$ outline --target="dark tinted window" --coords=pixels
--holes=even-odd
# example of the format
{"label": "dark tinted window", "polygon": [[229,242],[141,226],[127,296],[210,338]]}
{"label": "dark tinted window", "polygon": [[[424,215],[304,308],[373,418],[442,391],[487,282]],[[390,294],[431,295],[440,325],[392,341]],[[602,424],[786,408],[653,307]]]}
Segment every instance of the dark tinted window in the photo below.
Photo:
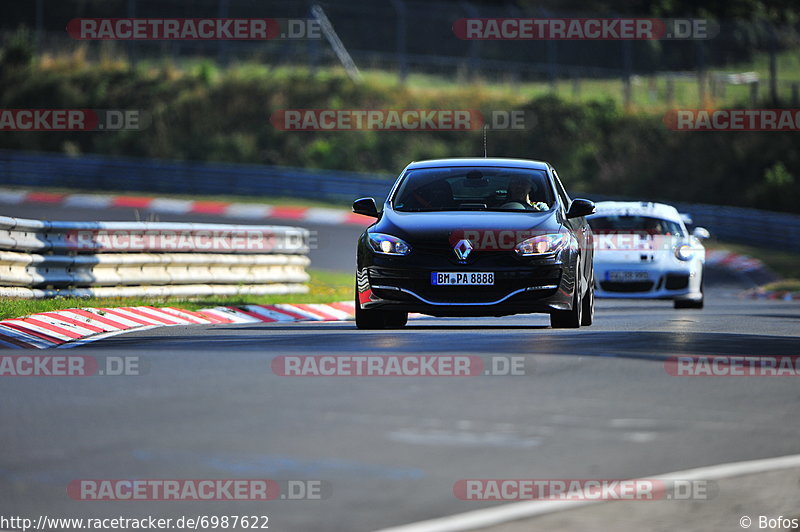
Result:
{"label": "dark tinted window", "polygon": [[549,210],[553,204],[553,192],[545,171],[509,168],[485,168],[459,167],[457,168],[440,168],[412,170],[408,172],[396,193],[393,200],[394,208],[399,211],[483,210],[491,211],[519,211],[532,212]]}
{"label": "dark tinted window", "polygon": [[593,232],[600,234],[603,233],[644,233],[656,235],[662,235],[683,236],[683,231],[679,223],[672,221],[651,217],[632,215],[613,215],[609,216],[602,216],[592,217],[588,220]]}

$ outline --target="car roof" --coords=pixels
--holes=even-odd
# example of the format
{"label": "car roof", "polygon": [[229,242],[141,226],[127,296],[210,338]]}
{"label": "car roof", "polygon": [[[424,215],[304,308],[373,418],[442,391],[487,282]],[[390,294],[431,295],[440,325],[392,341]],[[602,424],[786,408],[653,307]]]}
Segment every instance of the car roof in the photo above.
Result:
{"label": "car roof", "polygon": [[523,168],[541,170],[547,170],[549,165],[545,162],[532,160],[508,158],[447,158],[443,159],[438,159],[418,161],[414,161],[407,166],[407,169],[432,168],[455,167],[496,167]]}
{"label": "car roof", "polygon": [[650,202],[614,201],[602,201],[596,203],[596,213],[591,216],[624,215],[635,215],[644,216],[679,222],[683,222],[683,218],[675,207],[667,204]]}

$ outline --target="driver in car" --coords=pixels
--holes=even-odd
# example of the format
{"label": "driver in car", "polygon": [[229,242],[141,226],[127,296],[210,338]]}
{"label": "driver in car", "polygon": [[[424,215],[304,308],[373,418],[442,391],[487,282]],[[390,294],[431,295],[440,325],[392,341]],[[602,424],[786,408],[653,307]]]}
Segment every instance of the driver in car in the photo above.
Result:
{"label": "driver in car", "polygon": [[523,176],[515,176],[510,181],[508,187],[508,195],[505,203],[501,208],[508,209],[521,209],[539,211],[545,211],[549,209],[547,203],[540,201],[532,201],[531,196],[536,190],[531,179]]}

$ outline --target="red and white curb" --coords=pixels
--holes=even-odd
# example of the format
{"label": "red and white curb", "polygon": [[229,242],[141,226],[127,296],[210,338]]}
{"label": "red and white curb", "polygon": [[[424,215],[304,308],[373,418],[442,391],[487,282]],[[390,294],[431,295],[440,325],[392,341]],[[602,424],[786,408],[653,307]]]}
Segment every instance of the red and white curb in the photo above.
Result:
{"label": "red and white curb", "polygon": [[[776,277],[761,260],[732,252],[720,250],[713,250],[708,252],[706,260],[706,264],[723,268],[740,273],[748,273],[759,272]],[[766,290],[759,287],[744,291],[740,296],[745,298],[774,300],[793,301],[800,300],[800,293],[781,290]]]}
{"label": "red and white curb", "polygon": [[208,324],[229,324],[262,322],[341,321],[353,319],[354,302],[339,302],[327,304],[301,304],[245,305],[241,307],[224,306],[193,311],[171,307],[158,308],[149,306],[105,308],[76,308],[35,314],[23,317],[0,321],[0,347],[15,348],[29,348],[74,347],[126,332],[147,330],[155,327]]}
{"label": "red and white curb", "polygon": [[706,259],[706,265],[721,267],[730,270],[742,272],[750,272],[760,270],[767,270],[766,266],[761,260],[732,252],[723,250],[712,250],[707,252]]}
{"label": "red and white curb", "polygon": [[270,219],[288,220],[325,225],[353,225],[366,226],[372,223],[373,219],[344,210],[327,208],[288,206],[276,206],[264,204],[172,199],[146,196],[87,194],[68,194],[0,188],[0,204],[15,204],[38,203],[85,209],[129,208],[144,209],[157,213],[182,214],[202,214],[241,219],[261,220]]}
{"label": "red and white curb", "polygon": [[800,301],[800,292],[792,292],[780,290],[769,291],[759,288],[749,290],[744,293],[744,297],[752,299],[780,300],[785,301]]}

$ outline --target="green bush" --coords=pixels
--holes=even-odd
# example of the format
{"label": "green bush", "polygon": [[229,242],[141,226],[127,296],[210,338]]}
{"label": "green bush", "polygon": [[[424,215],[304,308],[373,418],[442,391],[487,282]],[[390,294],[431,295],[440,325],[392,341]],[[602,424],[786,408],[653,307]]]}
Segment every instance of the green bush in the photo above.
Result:
{"label": "green bush", "polygon": [[493,110],[521,109],[536,119],[525,131],[489,131],[488,155],[543,159],[553,163],[574,192],[628,196],[640,198],[736,205],[797,212],[800,198],[796,176],[800,176],[796,133],[675,132],[667,129],[659,116],[626,114],[613,102],[570,103],[553,94],[526,100],[509,92],[501,97],[477,87],[415,89],[376,77],[354,85],[343,73],[244,65],[219,72],[210,62],[183,71],[171,65],[130,67],[113,62],[92,64],[79,60],[32,65],[25,60],[24,45],[10,43],[3,52],[3,62],[13,60],[17,68],[0,68],[0,108],[63,107],[142,109],[153,118],[148,128],[140,132],[42,133],[1,133],[0,148],[279,165],[358,171],[394,175],[410,161],[438,157],[483,155],[483,132],[282,132],[270,125],[269,116],[280,109],[309,108],[479,109],[487,116]]}

